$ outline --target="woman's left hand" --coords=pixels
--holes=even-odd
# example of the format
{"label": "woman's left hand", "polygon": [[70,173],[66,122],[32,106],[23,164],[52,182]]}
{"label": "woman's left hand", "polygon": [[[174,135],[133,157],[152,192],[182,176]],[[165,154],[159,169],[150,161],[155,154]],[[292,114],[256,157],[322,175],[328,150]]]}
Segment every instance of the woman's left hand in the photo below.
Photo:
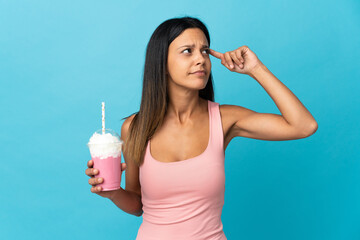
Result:
{"label": "woman's left hand", "polygon": [[211,55],[219,59],[221,59],[221,63],[231,71],[243,74],[249,74],[258,66],[262,64],[262,63],[252,51],[246,46],[242,46],[235,50],[223,53],[218,52],[211,49],[209,49]]}

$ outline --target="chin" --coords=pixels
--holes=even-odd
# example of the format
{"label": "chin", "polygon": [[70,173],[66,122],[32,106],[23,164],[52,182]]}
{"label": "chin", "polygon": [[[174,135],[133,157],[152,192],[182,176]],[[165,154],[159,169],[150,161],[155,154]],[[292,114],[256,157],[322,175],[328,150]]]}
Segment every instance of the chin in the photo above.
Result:
{"label": "chin", "polygon": [[194,89],[200,90],[205,88],[207,84],[208,81],[207,80],[205,81],[204,80],[197,82],[195,85],[195,82],[192,86],[193,90]]}

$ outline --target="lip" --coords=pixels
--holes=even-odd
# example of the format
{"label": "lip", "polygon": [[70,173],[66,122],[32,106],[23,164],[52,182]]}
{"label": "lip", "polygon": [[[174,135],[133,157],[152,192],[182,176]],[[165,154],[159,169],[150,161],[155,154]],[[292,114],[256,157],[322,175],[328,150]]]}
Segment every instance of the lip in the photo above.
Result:
{"label": "lip", "polygon": [[205,75],[205,71],[197,71],[195,72],[191,73],[193,74],[201,76],[204,76]]}

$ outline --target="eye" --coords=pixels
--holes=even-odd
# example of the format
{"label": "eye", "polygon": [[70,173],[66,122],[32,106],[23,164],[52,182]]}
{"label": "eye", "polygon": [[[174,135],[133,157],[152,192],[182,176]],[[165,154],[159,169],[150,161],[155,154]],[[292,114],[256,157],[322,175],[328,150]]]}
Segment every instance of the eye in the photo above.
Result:
{"label": "eye", "polygon": [[[202,51],[206,53],[204,54],[209,54],[210,50],[209,52],[209,49],[205,49]],[[191,49],[189,48],[188,48],[184,50],[183,51],[184,54],[186,50],[187,51],[190,53],[191,53]]]}
{"label": "eye", "polygon": [[209,54],[210,50],[209,52],[209,49],[208,49],[203,50],[207,53],[205,54]]}

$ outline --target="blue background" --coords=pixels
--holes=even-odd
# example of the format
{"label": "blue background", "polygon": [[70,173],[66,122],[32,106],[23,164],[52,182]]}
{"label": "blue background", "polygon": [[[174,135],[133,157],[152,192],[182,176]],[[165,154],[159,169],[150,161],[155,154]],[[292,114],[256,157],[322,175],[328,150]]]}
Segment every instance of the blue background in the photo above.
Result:
{"label": "blue background", "polygon": [[[209,27],[212,49],[222,52],[230,51],[246,44],[272,72],[280,80],[297,96],[318,122],[319,127],[316,133],[308,138],[289,141],[267,141],[245,138],[235,138],[227,148],[225,161],[226,181],[225,202],[222,219],[227,239],[360,239],[360,200],[359,123],[360,109],[359,104],[360,2],[355,0],[339,1],[191,1],[98,1],[90,0],[34,1],[0,0],[0,91],[1,117],[0,146],[1,150],[0,239],[134,239],[143,218],[130,215],[117,208],[111,201],[90,192],[88,178],[84,173],[90,156],[86,143],[93,132],[101,127],[101,101],[106,101],[106,126],[119,132],[124,118],[139,109],[146,44],[155,28],[166,19],[188,15],[199,18]],[[219,60],[211,57],[215,88],[215,101],[224,104],[240,105],[258,112],[280,113],[273,101],[259,84],[249,76],[231,72],[222,65]]]}

